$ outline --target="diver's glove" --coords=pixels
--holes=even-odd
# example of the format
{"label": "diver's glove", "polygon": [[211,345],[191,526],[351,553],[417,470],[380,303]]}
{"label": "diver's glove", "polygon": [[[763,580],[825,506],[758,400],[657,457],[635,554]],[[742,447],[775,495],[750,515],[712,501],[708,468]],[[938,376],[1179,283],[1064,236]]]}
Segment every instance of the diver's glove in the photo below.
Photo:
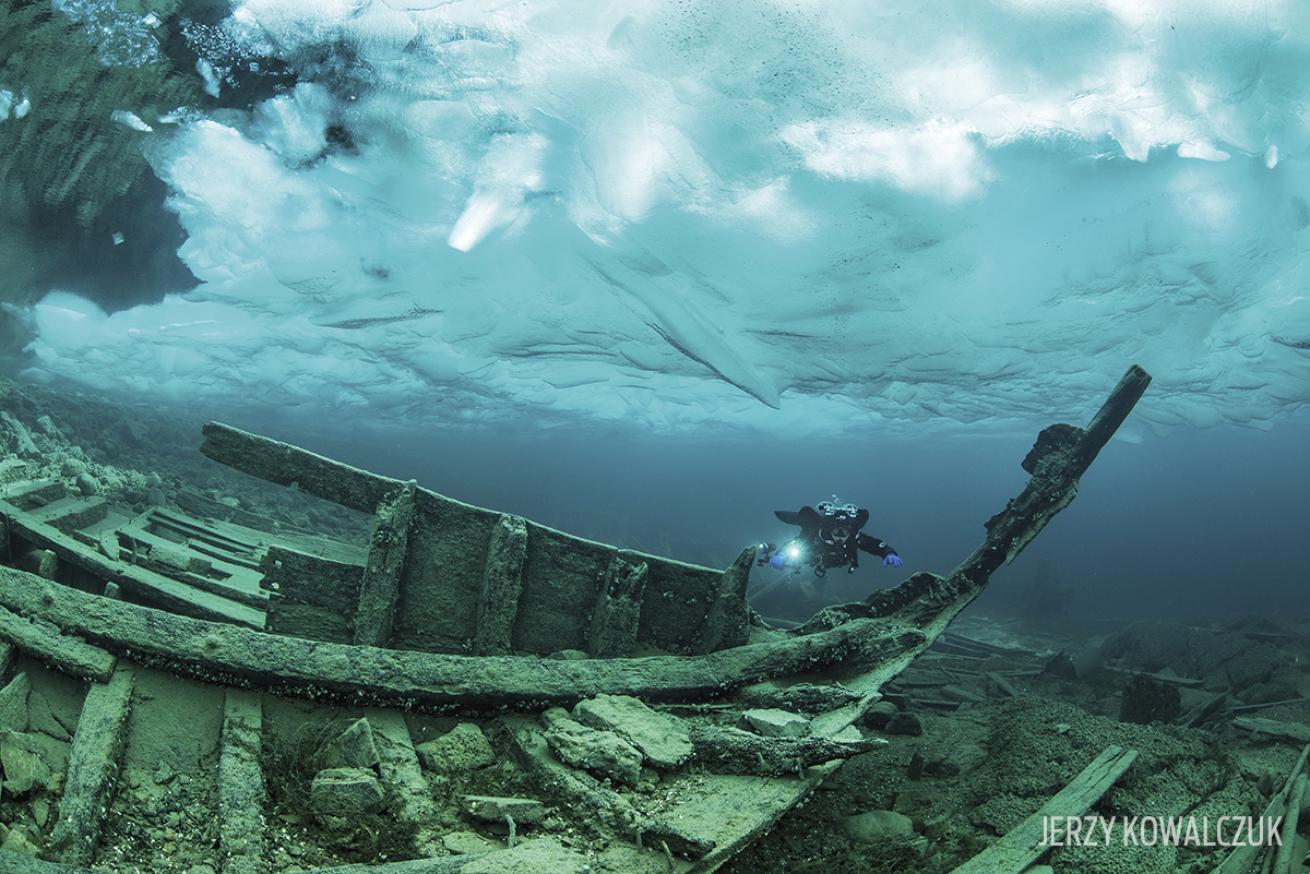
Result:
{"label": "diver's glove", "polygon": [[769,558],[768,563],[772,568],[781,569],[786,566],[786,556],[780,552]]}
{"label": "diver's glove", "polygon": [[883,559],[883,566],[900,567],[903,565],[903,561],[898,554],[894,553],[888,553]]}

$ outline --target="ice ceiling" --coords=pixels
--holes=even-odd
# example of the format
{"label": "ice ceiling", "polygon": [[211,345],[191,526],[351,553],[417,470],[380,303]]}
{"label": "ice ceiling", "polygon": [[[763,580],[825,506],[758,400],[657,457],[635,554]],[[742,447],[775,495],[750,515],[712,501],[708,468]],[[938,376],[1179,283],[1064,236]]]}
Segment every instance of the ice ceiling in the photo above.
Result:
{"label": "ice ceiling", "polygon": [[251,0],[237,4],[221,29],[250,55],[293,57],[319,46],[337,60],[249,110],[186,115],[150,135],[146,149],[190,237],[179,254],[203,284],[191,293],[108,315],[68,290],[53,290],[36,309],[36,368],[161,397],[245,402],[407,422],[469,422],[529,414],[547,421],[631,420],[662,430],[728,424],[792,431],[821,427],[1025,422],[1097,402],[1131,361],[1154,372],[1156,385],[1135,416],[1156,428],[1235,422],[1266,427],[1310,403],[1310,103],[1310,6],[1245,0],[1009,0],[905,3],[789,2],[410,2]]}

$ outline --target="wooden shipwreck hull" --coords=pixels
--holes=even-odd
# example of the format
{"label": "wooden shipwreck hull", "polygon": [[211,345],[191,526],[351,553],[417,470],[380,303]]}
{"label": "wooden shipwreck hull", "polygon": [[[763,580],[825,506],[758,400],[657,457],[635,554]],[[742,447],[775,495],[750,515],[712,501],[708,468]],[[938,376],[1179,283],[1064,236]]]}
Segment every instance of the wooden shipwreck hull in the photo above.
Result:
{"label": "wooden shipwreck hull", "polygon": [[[0,750],[8,802],[27,823],[40,803],[45,811],[28,830],[28,856],[0,848],[0,871],[130,870],[122,849],[128,824],[150,818],[136,789],[142,767],[161,758],[192,779],[195,809],[177,834],[217,872],[243,874],[283,870],[288,833],[304,855],[298,869],[391,872],[600,871],[713,872],[763,833],[852,755],[880,745],[857,727],[882,686],[912,662],[982,590],[992,572],[1015,557],[1074,496],[1080,478],[1144,391],[1151,377],[1133,366],[1086,429],[1056,424],[1044,430],[1022,464],[1032,477],[1023,491],[988,521],[981,546],[948,576],[921,573],[862,602],[829,608],[791,632],[769,627],[750,611],[744,596],[755,550],[747,548],[727,570],[705,568],[583,540],[520,518],[479,508],[222,425],[205,426],[205,455],[256,476],[375,516],[366,548],[259,533],[163,510],[126,527],[97,505],[69,510],[68,495],[32,490],[0,504],[14,554],[35,546],[55,553],[62,569],[47,577],[0,566],[0,657],[8,683],[0,693]],[[386,858],[338,869],[350,852],[316,848],[353,826],[316,809],[288,814],[288,783],[313,778],[311,805],[340,769],[381,793],[366,811],[396,833]],[[12,785],[6,749],[32,747],[47,769],[27,784]],[[122,551],[128,537],[167,539],[156,548]],[[316,766],[287,770],[287,749],[301,750]],[[199,563],[161,560],[180,549],[208,556]],[[327,724],[312,747],[295,743]]]}

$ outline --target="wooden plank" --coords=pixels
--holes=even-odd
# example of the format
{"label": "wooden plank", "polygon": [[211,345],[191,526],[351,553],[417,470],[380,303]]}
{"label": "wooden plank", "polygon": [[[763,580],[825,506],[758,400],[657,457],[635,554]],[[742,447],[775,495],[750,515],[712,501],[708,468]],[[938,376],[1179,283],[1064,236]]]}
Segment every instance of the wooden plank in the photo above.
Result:
{"label": "wooden plank", "polygon": [[1283,833],[1286,837],[1277,849],[1277,855],[1273,867],[1273,874],[1299,874],[1302,868],[1300,860],[1296,858],[1295,849],[1297,842],[1297,832],[1300,814],[1306,794],[1307,774],[1303,772],[1298,777],[1289,794],[1284,814]]}
{"label": "wooden plank", "polygon": [[220,595],[199,590],[189,585],[154,572],[115,561],[51,526],[31,521],[28,514],[8,502],[0,501],[0,513],[11,530],[40,547],[51,549],[62,558],[105,580],[117,583],[126,591],[155,600],[169,609],[202,617],[237,623],[257,628],[263,627],[264,615],[261,610]]}
{"label": "wooden plank", "polygon": [[1299,696],[1295,698],[1272,701],[1254,704],[1231,706],[1224,709],[1224,712],[1233,714],[1248,713],[1279,706],[1304,703],[1310,700],[1304,696]]}
{"label": "wooden plank", "polygon": [[358,645],[385,646],[389,641],[408,553],[409,535],[415,516],[414,502],[416,483],[411,480],[378,505],[368,553],[360,584],[354,622],[353,642]]}
{"label": "wooden plank", "polygon": [[218,794],[219,840],[222,874],[263,874],[264,813],[267,802],[266,790],[261,764],[262,732],[262,703],[259,694],[229,687],[226,691],[219,769]]}
{"label": "wooden plank", "polygon": [[50,843],[65,864],[88,865],[93,861],[103,823],[111,806],[126,737],[135,677],[130,666],[120,665],[114,672],[108,683],[92,685],[86,696],[70,748],[65,789],[60,802],[58,822],[51,834]]}
{"label": "wooden plank", "polygon": [[1252,733],[1300,743],[1310,743],[1310,726],[1303,723],[1285,722],[1260,717],[1238,716],[1233,721],[1234,727]]}
{"label": "wooden plank", "polygon": [[648,565],[644,561],[635,565],[616,555],[611,561],[599,588],[596,604],[593,610],[588,641],[588,652],[594,658],[615,658],[632,656],[636,649],[642,600],[648,575]]}
{"label": "wooden plank", "polygon": [[458,707],[487,710],[503,707],[567,705],[601,693],[633,695],[651,701],[702,699],[769,678],[820,671],[837,663],[852,671],[915,652],[929,640],[923,632],[900,623],[874,619],[851,621],[828,631],[739,647],[699,656],[653,656],[636,659],[563,660],[513,656],[475,657],[355,646],[263,633],[232,624],[206,621],[90,594],[0,566],[0,605],[14,611],[35,613],[66,632],[82,634],[113,652],[131,652],[133,660],[161,665],[172,671],[200,672],[212,679],[232,677],[298,694],[354,700],[357,695],[429,709]]}
{"label": "wooden plank", "polygon": [[[1310,751],[1310,745],[1306,745],[1303,749],[1298,759],[1290,771],[1281,790],[1272,797],[1260,815],[1267,822],[1278,816],[1285,808],[1290,795],[1298,779],[1303,773]],[[1241,845],[1234,848],[1215,870],[1212,874],[1246,874],[1257,857],[1265,848],[1261,846]],[[1293,835],[1288,834],[1289,843]]]}
{"label": "wooden plank", "polygon": [[712,595],[713,599],[702,626],[697,644],[693,648],[693,652],[702,653],[745,644],[749,638],[749,608],[746,595],[750,573],[756,561],[757,547],[748,547],[742,551],[736,559],[718,578]]}
{"label": "wooden plank", "polygon": [[985,850],[955,869],[953,874],[1018,874],[1042,856],[1050,848],[1043,844],[1044,824],[1047,817],[1079,817],[1107,792],[1137,757],[1137,751],[1110,745],[1067,785],[1033,814]]}
{"label": "wooden plank", "polygon": [[107,681],[113,672],[116,660],[112,654],[79,638],[62,633],[57,629],[44,624],[36,624],[0,606],[0,637],[13,647],[54,667],[64,673],[99,682]]}
{"label": "wooden plank", "polygon": [[491,534],[477,605],[473,646],[473,653],[480,655],[503,655],[511,652],[513,626],[517,615],[519,598],[522,592],[522,573],[527,551],[527,522],[519,517],[502,513]]}
{"label": "wooden plank", "polygon": [[297,447],[211,421],[202,428],[204,441],[200,449],[201,453],[214,460],[261,479],[285,486],[295,484],[302,492],[366,513],[373,513],[386,496],[404,485],[402,481],[380,476],[327,458]]}

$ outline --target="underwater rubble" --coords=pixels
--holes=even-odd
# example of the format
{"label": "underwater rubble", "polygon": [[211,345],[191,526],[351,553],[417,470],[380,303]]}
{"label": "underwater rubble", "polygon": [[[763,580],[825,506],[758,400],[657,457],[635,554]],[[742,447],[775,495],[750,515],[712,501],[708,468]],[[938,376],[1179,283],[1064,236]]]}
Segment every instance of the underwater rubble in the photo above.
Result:
{"label": "underwater rubble", "polygon": [[1116,856],[1069,848],[1035,854],[1029,831],[1036,811],[1245,811],[1300,802],[1292,774],[1307,730],[1305,625],[1240,622],[1222,628],[1134,625],[1058,650],[975,616],[946,626],[1073,496],[1077,480],[1147,385],[1134,367],[1088,429],[1053,425],[1023,461],[1033,480],[988,524],[984,544],[949,576],[919,574],[862,602],[827,608],[793,631],[768,626],[744,599],[755,550],[716,570],[594,543],[211,422],[197,453],[190,426],[11,383],[0,386],[0,515],[7,529],[0,573],[0,867],[4,870],[257,874],[261,872],[484,872],[1022,871],[1041,860],[1060,872],[1212,870],[1215,852],[1165,848]]}

